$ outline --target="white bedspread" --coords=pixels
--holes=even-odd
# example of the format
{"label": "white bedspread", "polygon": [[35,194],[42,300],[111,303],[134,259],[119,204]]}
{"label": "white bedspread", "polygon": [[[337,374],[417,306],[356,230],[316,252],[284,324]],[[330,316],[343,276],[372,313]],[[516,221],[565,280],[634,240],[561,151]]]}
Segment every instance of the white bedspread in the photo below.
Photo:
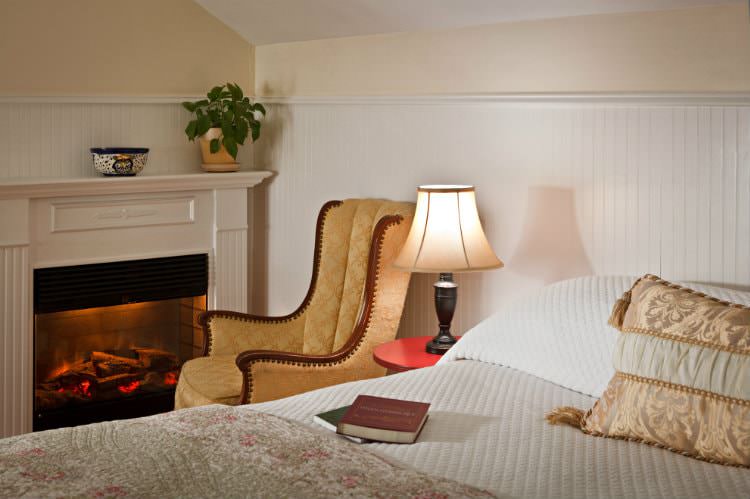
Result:
{"label": "white bedspread", "polygon": [[570,427],[548,425],[544,419],[545,412],[559,405],[591,406],[595,399],[513,369],[487,363],[465,360],[368,381],[344,384],[277,401],[252,405],[253,409],[275,414],[309,424],[314,414],[350,403],[360,393],[431,402],[430,417],[417,443],[410,445],[373,443],[365,445],[374,451],[423,471],[440,475],[483,488],[502,496],[536,498],[667,498],[750,497],[750,470],[705,463],[644,444],[587,436]]}

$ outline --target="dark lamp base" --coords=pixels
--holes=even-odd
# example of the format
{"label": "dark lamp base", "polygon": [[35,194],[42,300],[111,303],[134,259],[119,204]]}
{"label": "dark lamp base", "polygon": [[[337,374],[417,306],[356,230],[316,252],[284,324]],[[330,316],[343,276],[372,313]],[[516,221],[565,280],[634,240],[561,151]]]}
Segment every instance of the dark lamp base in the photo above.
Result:
{"label": "dark lamp base", "polygon": [[439,326],[439,332],[431,341],[426,344],[426,352],[441,355],[451,348],[458,341],[452,335],[450,331],[450,324],[453,317],[457,299],[457,284],[453,281],[453,277],[452,273],[441,273],[438,282],[434,283],[435,295],[435,304]]}
{"label": "dark lamp base", "polygon": [[438,336],[429,341],[426,345],[426,352],[439,355],[442,355],[446,352],[455,344],[457,340],[452,336]]}

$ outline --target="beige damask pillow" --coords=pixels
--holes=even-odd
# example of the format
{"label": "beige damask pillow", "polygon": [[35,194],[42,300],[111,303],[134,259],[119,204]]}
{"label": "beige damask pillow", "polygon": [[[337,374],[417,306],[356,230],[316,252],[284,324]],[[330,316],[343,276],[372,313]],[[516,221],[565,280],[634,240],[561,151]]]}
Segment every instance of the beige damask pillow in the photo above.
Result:
{"label": "beige damask pillow", "polygon": [[652,275],[645,275],[615,305],[609,323],[621,331],[614,355],[615,373],[603,395],[588,412],[569,407],[557,408],[546,416],[549,422],[572,424],[588,434],[644,442],[707,461],[750,468],[750,308],[720,300],[670,283]]}

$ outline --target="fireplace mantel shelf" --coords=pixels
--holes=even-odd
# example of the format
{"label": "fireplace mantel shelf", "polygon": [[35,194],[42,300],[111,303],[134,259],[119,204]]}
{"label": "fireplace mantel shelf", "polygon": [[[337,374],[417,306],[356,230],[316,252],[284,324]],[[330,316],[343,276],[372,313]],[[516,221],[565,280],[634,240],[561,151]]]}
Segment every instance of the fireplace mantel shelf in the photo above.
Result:
{"label": "fireplace mantel shelf", "polygon": [[251,187],[255,186],[274,173],[268,171],[244,171],[228,173],[202,173],[171,175],[144,175],[132,177],[29,178],[3,179],[0,183],[0,199],[43,198],[94,195],[126,194],[131,193],[181,191]]}

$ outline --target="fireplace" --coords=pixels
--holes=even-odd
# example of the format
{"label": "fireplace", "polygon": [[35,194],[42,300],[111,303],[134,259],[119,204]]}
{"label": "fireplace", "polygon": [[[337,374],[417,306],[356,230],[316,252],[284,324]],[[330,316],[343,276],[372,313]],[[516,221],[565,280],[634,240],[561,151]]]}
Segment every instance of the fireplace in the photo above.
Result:
{"label": "fireplace", "polygon": [[34,431],[108,420],[144,416],[173,409],[174,391],[182,364],[201,353],[203,344],[202,330],[196,323],[197,314],[206,309],[208,278],[208,255],[199,254],[183,256],[39,269],[34,270]]}

